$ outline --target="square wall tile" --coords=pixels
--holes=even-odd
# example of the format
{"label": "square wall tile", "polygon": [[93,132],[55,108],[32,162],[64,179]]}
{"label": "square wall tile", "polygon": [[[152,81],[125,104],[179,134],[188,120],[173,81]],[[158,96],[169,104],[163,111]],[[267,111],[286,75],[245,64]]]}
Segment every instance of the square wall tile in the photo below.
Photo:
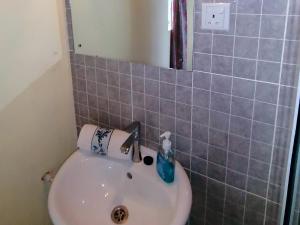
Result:
{"label": "square wall tile", "polygon": [[234,58],[233,67],[233,76],[238,77],[244,78],[253,79],[255,78],[256,70],[256,61],[254,60],[248,59]]}
{"label": "square wall tile", "polygon": [[160,68],[160,81],[161,81],[174,84],[176,83],[176,70],[172,69],[170,69]]}
{"label": "square wall tile", "polygon": [[240,36],[257,37],[258,37],[259,33],[260,20],[260,16],[256,15],[250,15],[240,14],[237,16],[236,35]]}
{"label": "square wall tile", "polygon": [[268,163],[270,163],[271,156],[272,150],[272,145],[265,144],[260,142],[252,141],[251,144],[251,158]]}
{"label": "square wall tile", "polygon": [[230,152],[228,154],[228,160],[227,167],[232,170],[242,173],[246,174],[247,173],[248,165],[248,157],[247,157],[237,154]]}
{"label": "square wall tile", "polygon": [[235,41],[235,49],[234,56],[244,58],[252,59],[256,59],[257,55],[258,43],[258,39],[256,38],[241,37],[237,37]]}
{"label": "square wall tile", "polygon": [[253,108],[253,102],[252,100],[244,99],[245,98],[232,97],[231,110],[231,114],[237,116],[246,118],[250,119],[252,118]]}
{"label": "square wall tile", "polygon": [[145,68],[145,77],[149,79],[158,80],[159,80],[159,76],[160,70],[159,72],[159,67],[152,66],[150,65],[146,65]]}
{"label": "square wall tile", "polygon": [[183,120],[188,121],[192,120],[191,119],[191,107],[192,106],[179,103],[176,103],[176,117]]}
{"label": "square wall tile", "polygon": [[175,116],[175,102],[163,99],[160,99],[160,113],[163,114],[170,116]]}
{"label": "square wall tile", "polygon": [[133,106],[137,106],[141,108],[144,108],[145,106],[145,100],[144,95],[143,93],[133,92],[132,95],[133,103],[132,101],[133,105]]}
{"label": "square wall tile", "polygon": [[191,105],[189,104],[191,104],[192,88],[188,87],[182,86],[177,85],[176,88],[176,101],[182,103]]}
{"label": "square wall tile", "polygon": [[197,32],[194,36],[194,50],[195,52],[204,53],[211,53],[212,45],[212,34],[198,33]]}
{"label": "square wall tile", "polygon": [[252,176],[263,180],[266,181],[268,180],[269,170],[269,164],[268,164],[254,160],[250,160],[250,162],[248,174]]}
{"label": "square wall tile", "polygon": [[220,94],[216,93],[211,93],[211,109],[222,112],[227,113],[231,112],[230,111],[230,99],[231,99],[229,95]]}
{"label": "square wall tile", "polygon": [[262,197],[266,197],[267,190],[267,186],[268,186],[267,182],[252,177],[248,177],[247,187],[247,191],[251,193],[255,194]]}
{"label": "square wall tile", "polygon": [[160,83],[160,97],[163,98],[170,100],[175,100],[175,85],[164,83]]}
{"label": "square wall tile", "polygon": [[290,0],[289,15],[300,15],[300,4],[298,0]]}
{"label": "square wall tile", "polygon": [[232,77],[225,76],[213,75],[212,74],[212,79],[211,90],[217,92],[228,94],[232,93],[231,92]]}
{"label": "square wall tile", "polygon": [[249,156],[250,140],[246,138],[239,136],[231,134],[229,136],[229,151],[240,154],[240,155]]}
{"label": "square wall tile", "polygon": [[135,77],[133,77],[132,80],[132,90],[136,92],[144,93],[145,89],[145,83],[143,78]]}
{"label": "square wall tile", "polygon": [[198,123],[204,125],[208,126],[209,118],[209,110],[206,108],[198,107],[194,106],[192,110],[192,122]]}
{"label": "square wall tile", "polygon": [[256,122],[253,122],[252,133],[252,138],[255,140],[268,144],[272,144],[273,138],[274,126],[258,122],[254,121]]}
{"label": "square wall tile", "polygon": [[223,150],[217,148],[213,146],[209,146],[208,151],[208,160],[211,162],[215,163],[219,165],[226,166],[227,156],[227,152]]}
{"label": "square wall tile", "polygon": [[283,44],[282,40],[266,39],[260,39],[259,59],[263,60],[270,61],[280,62],[283,48]]}
{"label": "square wall tile", "polygon": [[153,127],[159,127],[159,114],[156,112],[146,111],[146,125],[149,125]]}
{"label": "square wall tile", "polygon": [[191,154],[194,156],[199,157],[197,158],[207,159],[208,157],[208,146],[207,144],[200,141],[199,141],[192,139],[192,150]]}
{"label": "square wall tile", "polygon": [[263,5],[262,13],[265,14],[274,14],[283,15],[285,13],[287,5],[287,0],[264,0]]}
{"label": "square wall tile", "polygon": [[145,94],[155,96],[157,96],[158,98],[159,94],[159,81],[147,79],[145,79]]}
{"label": "square wall tile", "polygon": [[293,107],[295,103],[296,100],[297,90],[298,89],[290,87],[282,86],[280,88],[279,103],[280,105],[285,106]]}
{"label": "square wall tile", "polygon": [[228,145],[228,133],[213,129],[209,129],[209,144],[215,146],[219,148],[223,148],[226,149]]}
{"label": "square wall tile", "polygon": [[176,83],[179,85],[190,87],[192,87],[193,77],[193,72],[180,70],[178,72],[177,70]]}
{"label": "square wall tile", "polygon": [[208,177],[212,178],[221,182],[224,182],[225,180],[225,171],[224,167],[220,166],[217,165],[212,163],[208,163],[208,167],[207,174]]}
{"label": "square wall tile", "polygon": [[285,23],[285,16],[280,16],[266,15],[262,15],[261,22],[261,32],[260,36],[263,38],[273,38],[282,39],[284,35]]}
{"label": "square wall tile", "polygon": [[264,81],[268,82],[277,83],[279,82],[280,68],[280,63],[276,63],[268,62],[258,61],[257,70],[257,80]]}
{"label": "square wall tile", "polygon": [[193,74],[194,74],[193,77],[193,85],[195,88],[199,88],[207,90],[210,90],[211,79],[211,75],[210,73],[198,72],[194,71]]}
{"label": "square wall tile", "polygon": [[175,118],[173,117],[168,117],[170,116],[160,114],[159,120],[161,132],[162,131],[164,132],[169,130],[170,131],[174,133],[175,131]]}
{"label": "square wall tile", "polygon": [[119,72],[123,74],[127,74],[130,75],[131,73],[131,64],[128,62],[120,61],[118,67],[119,65]]}
{"label": "square wall tile", "polygon": [[213,55],[212,60],[212,72],[217,74],[232,75],[232,64],[233,58],[231,57],[223,56],[219,56]]}
{"label": "square wall tile", "polygon": [[212,53],[215,54],[219,55],[232,56],[233,54],[233,48],[234,38],[233,36],[215,35],[214,34],[213,40],[213,44]]}
{"label": "square wall tile", "polygon": [[194,87],[193,92],[193,105],[195,106],[204,107],[208,108],[209,106],[210,99],[210,95],[209,91],[204,90],[200,89],[195,89]]}
{"label": "square wall tile", "polygon": [[132,75],[137,76],[144,77],[145,73],[145,66],[142,64],[137,64],[133,63],[132,66]]}
{"label": "square wall tile", "polygon": [[299,64],[299,52],[298,50],[300,45],[300,41],[285,41],[284,52],[284,63],[293,64]]}
{"label": "square wall tile", "polygon": [[230,170],[228,169],[227,171],[226,184],[230,184],[229,185],[242,190],[245,190],[246,186],[246,175],[241,173],[235,172],[237,171]]}
{"label": "square wall tile", "polygon": [[252,14],[260,14],[261,10],[261,8],[262,0],[239,0],[237,8],[237,12],[239,13]]}
{"label": "square wall tile", "polygon": [[215,128],[219,130],[227,131],[229,127],[229,114],[227,114],[215,111],[210,111],[210,127]]}
{"label": "square wall tile", "polygon": [[273,125],[275,122],[276,110],[276,106],[271,104],[264,103],[256,101],[254,107],[254,120],[255,120],[266,123],[271,124]]}
{"label": "square wall tile", "polygon": [[192,138],[196,140],[200,141],[204,143],[208,143],[208,127],[206,126],[201,125],[197,123],[193,123],[192,126]]}
{"label": "square wall tile", "polygon": [[178,135],[176,135],[176,144],[175,142],[176,149],[182,152],[184,152],[188,154],[192,153],[191,152],[191,139],[189,138]]}
{"label": "square wall tile", "polygon": [[209,54],[195,53],[193,55],[193,62],[194,68],[196,71],[209,72],[210,72],[211,68],[211,56]]}
{"label": "square wall tile", "polygon": [[191,137],[191,123],[180,119],[176,119],[176,133],[179,135],[186,137]]}
{"label": "square wall tile", "polygon": [[256,99],[260,101],[266,102],[274,104],[276,104],[277,100],[278,92],[278,85],[271,84],[267,83],[263,83],[257,82],[256,85],[256,92],[255,99]]}
{"label": "square wall tile", "polygon": [[[151,96],[146,95],[145,98],[145,108],[150,111],[155,112],[159,112],[159,107],[160,103],[159,98]],[[166,106],[166,107],[170,106],[172,110],[174,105],[174,104],[168,102]]]}
{"label": "square wall tile", "polygon": [[251,120],[239,117],[233,116],[231,116],[230,133],[242,136],[248,138],[250,138],[251,132]]}
{"label": "square wall tile", "polygon": [[283,64],[282,68],[282,72],[281,79],[280,83],[284,85],[296,87],[298,83],[299,79],[299,72],[300,66],[296,65]]}

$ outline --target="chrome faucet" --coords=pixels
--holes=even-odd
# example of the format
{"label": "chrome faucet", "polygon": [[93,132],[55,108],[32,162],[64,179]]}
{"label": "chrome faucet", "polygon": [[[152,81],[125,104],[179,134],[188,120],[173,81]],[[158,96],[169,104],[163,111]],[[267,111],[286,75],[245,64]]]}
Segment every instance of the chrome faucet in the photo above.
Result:
{"label": "chrome faucet", "polygon": [[137,163],[141,161],[142,159],[140,149],[140,126],[141,128],[140,122],[136,121],[135,121],[123,130],[127,132],[131,134],[130,135],[127,140],[123,143],[120,149],[122,153],[127,154],[129,153],[131,146],[133,147],[132,160],[133,162]]}

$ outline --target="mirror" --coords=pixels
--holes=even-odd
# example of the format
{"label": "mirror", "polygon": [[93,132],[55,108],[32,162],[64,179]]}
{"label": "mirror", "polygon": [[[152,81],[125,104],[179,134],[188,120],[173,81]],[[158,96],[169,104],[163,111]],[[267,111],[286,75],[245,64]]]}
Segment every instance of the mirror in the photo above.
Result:
{"label": "mirror", "polygon": [[193,34],[193,12],[194,0],[83,0],[72,0],[72,15],[75,50],[76,53],[96,56],[107,58],[140,63],[169,68],[192,70]]}

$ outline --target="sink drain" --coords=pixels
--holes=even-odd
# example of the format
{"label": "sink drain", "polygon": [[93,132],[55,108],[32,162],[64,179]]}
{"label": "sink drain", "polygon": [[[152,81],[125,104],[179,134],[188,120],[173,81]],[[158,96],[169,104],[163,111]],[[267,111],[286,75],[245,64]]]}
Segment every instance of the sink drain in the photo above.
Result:
{"label": "sink drain", "polygon": [[122,224],[126,222],[128,218],[129,215],[128,212],[127,208],[125,206],[119,205],[121,206],[117,206],[112,210],[111,217],[112,221],[116,224]]}

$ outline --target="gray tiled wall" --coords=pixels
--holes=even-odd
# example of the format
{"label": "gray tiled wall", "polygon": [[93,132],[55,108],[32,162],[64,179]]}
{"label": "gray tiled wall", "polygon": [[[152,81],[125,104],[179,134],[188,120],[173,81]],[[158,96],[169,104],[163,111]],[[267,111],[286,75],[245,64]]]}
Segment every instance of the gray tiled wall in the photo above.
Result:
{"label": "gray tiled wall", "polygon": [[[132,63],[74,54],[73,49],[71,14],[70,6],[67,2],[67,13],[71,53],[75,106],[78,130],[84,123],[92,123],[107,127],[122,128],[134,120],[142,121],[142,142],[147,146],[157,149],[160,133],[166,130],[172,131],[177,158],[186,169],[190,177],[193,190],[193,204],[190,225],[208,224],[213,225],[268,225],[279,224],[279,213],[281,208],[283,188],[298,80],[298,52],[300,37],[300,0],[223,0],[231,3],[231,26],[228,32],[201,30],[201,0],[195,0],[194,27],[194,72],[179,71]],[[214,0],[205,0],[206,3]]]}

